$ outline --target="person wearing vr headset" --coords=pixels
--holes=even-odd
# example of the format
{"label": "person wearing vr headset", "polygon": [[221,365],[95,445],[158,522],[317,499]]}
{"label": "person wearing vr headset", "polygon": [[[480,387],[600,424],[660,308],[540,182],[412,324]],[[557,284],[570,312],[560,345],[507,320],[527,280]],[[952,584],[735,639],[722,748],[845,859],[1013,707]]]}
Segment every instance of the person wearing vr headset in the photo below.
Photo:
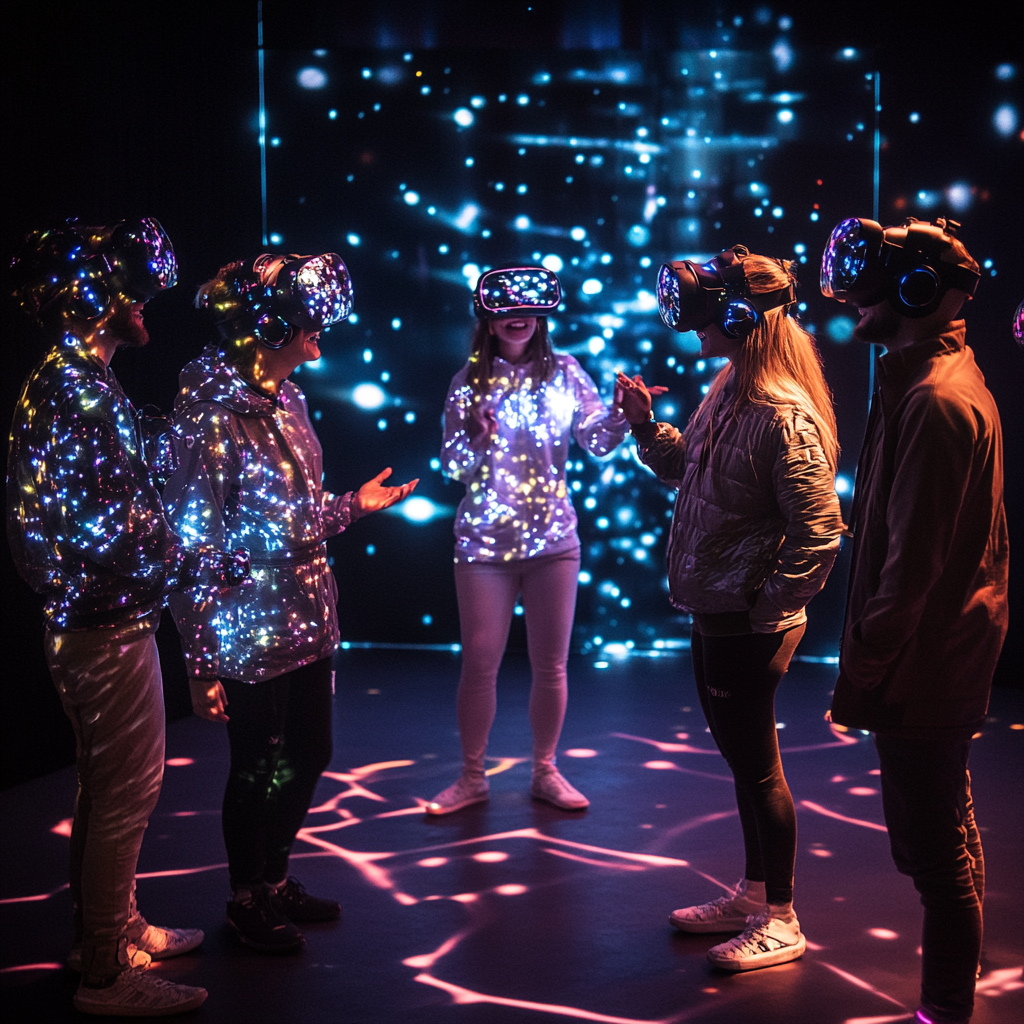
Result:
{"label": "person wearing vr headset", "polygon": [[457,698],[457,713],[463,757],[463,775],[425,807],[427,814],[442,815],[488,799],[489,787],[484,767],[485,751],[496,708],[496,680],[518,597],[524,609],[532,680],[529,711],[534,740],[531,796],[565,810],[585,809],[590,802],[561,775],[554,762],[567,704],[567,664],[580,565],[580,544],[565,469],[571,438],[593,455],[605,455],[619,446],[629,427],[618,408],[605,406],[593,382],[574,357],[552,351],[546,315],[558,309],[562,299],[558,276],[544,268],[514,266],[484,272],[476,284],[473,301],[477,318],[469,361],[454,377],[446,400],[442,471],[467,487],[455,518],[455,576],[462,640],[462,666]]}
{"label": "person wearing vr headset", "polygon": [[851,521],[855,539],[839,671],[830,713],[834,724],[872,731],[880,762],[883,805],[893,858],[899,871],[911,877],[924,905],[921,1005],[916,1018],[928,1024],[957,1024],[971,1019],[981,949],[984,860],[971,798],[968,762],[972,739],[985,719],[993,674],[1007,628],[1008,543],[1003,501],[1002,439],[998,411],[965,340],[965,324],[957,315],[979,284],[979,267],[955,234],[959,224],[941,218],[932,224],[912,220],[884,229],[874,221],[850,218],[835,227],[822,258],[821,285],[824,295],[854,305],[861,315],[853,337],[886,347],[877,364],[877,384],[858,468]]}
{"label": "person wearing vr headset", "polygon": [[148,300],[176,283],[176,260],[170,241],[158,221],[149,218],[94,228],[75,221],[30,234],[11,264],[18,300],[55,343],[26,381],[13,421],[8,462],[8,536],[16,567],[27,582],[46,597],[46,660],[77,740],[78,789],[70,845],[70,883],[76,936],[67,964],[83,974],[73,1004],[89,1014],[160,1015],[194,1009],[206,999],[206,989],[172,983],[143,973],[150,961],[187,953],[203,942],[202,930],[151,927],[139,913],[135,899],[135,870],[144,832],[160,793],[164,762],[165,719],[160,665],[154,636],[167,592],[201,582],[219,586],[240,582],[247,571],[244,552],[232,557],[206,546],[187,549],[166,521],[136,415],[108,364],[119,346],[142,347],[150,340],[141,315]]}
{"label": "person wearing vr headset", "polygon": [[262,952],[293,952],[305,941],[296,923],[335,920],[342,910],[336,901],[312,896],[288,872],[289,853],[332,752],[333,655],[339,644],[336,583],[328,561],[326,541],[363,516],[406,499],[419,481],[387,487],[388,468],[353,493],[335,495],[323,489],[323,455],[301,390],[288,377],[300,364],[320,358],[319,333],[352,313],[352,286],[346,266],[337,254],[314,256],[263,254],[254,261],[230,263],[198,290],[197,305],[213,312],[222,338],[182,371],[174,415],[180,463],[163,492],[170,515],[188,544],[246,544],[252,552],[252,578],[234,594],[202,586],[170,602],[181,635],[196,715],[227,726],[231,755],[222,819],[232,893],[226,916],[243,943]]}
{"label": "person wearing vr headset", "polygon": [[618,377],[641,459],[664,481],[679,488],[666,555],[672,604],[693,616],[691,651],[698,694],[713,737],[733,773],[746,859],[744,877],[729,895],[671,913],[671,925],[688,933],[740,932],[736,938],[710,948],[707,959],[722,970],[741,971],[784,963],[800,957],[807,946],[792,905],[797,832],[794,805],[779,756],[774,695],[806,627],[805,606],[824,584],[837,553],[842,523],[834,482],[839,451],[832,402],[813,340],[789,313],[796,296],[792,264],[751,253],[737,245],[702,265],[683,260],[661,267],[658,289],[661,317],[674,331],[697,331],[703,357],[728,360],[683,431],[653,419],[651,398],[666,389],[646,386],[641,377]]}

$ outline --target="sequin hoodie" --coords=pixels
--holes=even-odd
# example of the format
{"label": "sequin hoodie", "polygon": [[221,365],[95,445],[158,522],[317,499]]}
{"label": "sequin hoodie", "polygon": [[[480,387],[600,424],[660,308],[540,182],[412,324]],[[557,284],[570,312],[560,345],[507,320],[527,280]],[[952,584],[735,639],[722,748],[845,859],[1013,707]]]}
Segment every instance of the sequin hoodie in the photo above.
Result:
{"label": "sequin hoodie", "polygon": [[641,459],[665,482],[679,487],[667,550],[671,602],[681,610],[701,614],[748,612],[752,632],[770,634],[806,622],[805,606],[823,586],[837,554],[843,524],[833,478],[813,418],[800,404],[779,401],[767,404],[734,401],[734,376],[712,400],[716,405],[703,416],[695,412],[683,433],[667,423],[642,424],[634,429]]}
{"label": "sequin hoodie", "polygon": [[338,497],[322,487],[322,450],[312,426],[302,391],[289,380],[283,381],[276,399],[253,387],[209,349],[182,370],[175,408],[175,431],[179,465],[163,492],[168,514],[187,544],[209,543],[230,550],[245,546],[251,553],[252,576],[234,591],[198,587],[169,601],[182,641],[190,677],[209,679],[220,677],[252,682],[274,677],[328,656],[338,647],[337,587],[327,559],[325,539],[343,531],[351,522],[351,493]]}
{"label": "sequin hoodie", "polygon": [[498,562],[560,553],[578,547],[577,520],[566,479],[565,468],[571,436],[592,455],[605,456],[619,445],[630,428],[622,413],[604,405],[593,382],[574,357],[557,352],[553,377],[532,389],[532,363],[511,364],[496,355],[493,361],[489,393],[482,400],[495,414],[499,429],[482,451],[472,449],[465,427],[476,397],[468,381],[468,364],[453,378],[445,408],[445,431],[441,459],[445,474],[466,485],[466,495],[459,506],[454,525],[456,562]]}
{"label": "sequin hoodie", "polygon": [[9,542],[17,569],[32,588],[46,596],[45,613],[50,629],[75,630],[113,628],[136,624],[155,631],[167,591],[176,585],[186,563],[186,551],[165,518],[159,493],[153,485],[132,408],[113,372],[75,337],[67,334],[28,377],[16,409],[10,442],[7,485]]}

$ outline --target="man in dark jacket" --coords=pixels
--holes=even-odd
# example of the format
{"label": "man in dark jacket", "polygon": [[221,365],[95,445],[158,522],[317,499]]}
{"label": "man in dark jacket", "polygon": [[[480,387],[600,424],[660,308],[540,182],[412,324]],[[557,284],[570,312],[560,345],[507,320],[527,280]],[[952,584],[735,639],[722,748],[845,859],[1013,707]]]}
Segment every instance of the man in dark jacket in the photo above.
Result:
{"label": "man in dark jacket", "polygon": [[852,518],[855,540],[839,674],[830,714],[837,725],[873,731],[880,761],[883,804],[894,861],[913,880],[925,907],[920,1021],[949,1024],[971,1019],[982,935],[983,855],[972,807],[967,766],[971,743],[986,714],[992,677],[1006,631],[1008,546],[1003,501],[1002,439],[998,411],[965,340],[964,321],[954,319],[977,285],[979,267],[953,233],[957,225],[940,220],[934,225],[912,223],[884,231],[871,221],[845,221],[834,231],[823,261],[822,284],[824,294],[855,303],[862,315],[854,337],[885,346],[858,471]]}

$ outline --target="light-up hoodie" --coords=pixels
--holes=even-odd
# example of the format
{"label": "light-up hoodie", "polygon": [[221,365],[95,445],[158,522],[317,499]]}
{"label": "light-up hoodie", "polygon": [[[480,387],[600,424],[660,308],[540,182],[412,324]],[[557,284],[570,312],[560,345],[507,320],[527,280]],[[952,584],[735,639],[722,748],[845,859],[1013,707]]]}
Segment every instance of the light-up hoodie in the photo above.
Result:
{"label": "light-up hoodie", "polygon": [[466,485],[466,494],[457,511],[454,528],[456,562],[500,562],[565,552],[578,546],[577,521],[564,471],[571,437],[593,455],[606,455],[622,442],[630,426],[622,414],[605,406],[592,380],[572,356],[556,352],[553,378],[532,388],[532,363],[512,364],[495,355],[488,395],[482,400],[497,418],[498,431],[482,451],[472,449],[465,427],[476,397],[468,381],[468,364],[453,378],[445,408],[445,431],[441,457],[443,472]]}
{"label": "light-up hoodie", "polygon": [[159,495],[152,482],[131,406],[112,371],[74,336],[68,335],[49,352],[27,380],[14,416],[8,461],[8,535],[15,564],[26,582],[46,597],[45,613],[50,627],[59,630],[101,629],[143,622],[155,630],[167,590],[176,585],[185,568],[185,550],[166,520]]}
{"label": "light-up hoodie", "polygon": [[199,587],[169,600],[181,636],[190,677],[237,679],[250,682],[271,678],[330,655],[338,647],[337,588],[327,560],[326,539],[343,531],[351,521],[351,493],[340,496],[322,490],[322,450],[312,426],[302,391],[289,380],[283,381],[276,399],[252,386],[214,351],[209,350],[182,370],[175,408],[175,430],[179,465],[163,493],[169,516],[186,544],[209,543],[230,550],[245,546],[251,554],[252,575],[242,586],[231,591]]}

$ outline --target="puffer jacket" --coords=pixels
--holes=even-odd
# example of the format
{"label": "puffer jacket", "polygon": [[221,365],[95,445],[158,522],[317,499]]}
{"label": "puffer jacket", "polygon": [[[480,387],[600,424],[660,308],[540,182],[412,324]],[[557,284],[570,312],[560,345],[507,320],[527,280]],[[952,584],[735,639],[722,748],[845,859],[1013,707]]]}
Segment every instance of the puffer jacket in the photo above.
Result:
{"label": "puffer jacket", "polygon": [[833,478],[811,413],[798,404],[780,401],[767,404],[734,401],[734,377],[711,401],[715,403],[708,416],[695,411],[683,433],[667,423],[647,423],[634,428],[641,458],[662,481],[679,488],[666,555],[672,605],[684,611],[701,614],[748,612],[751,629],[758,633],[773,633],[806,622],[805,606],[824,584],[836,556],[843,526]]}
{"label": "puffer jacket", "polygon": [[210,544],[230,550],[245,546],[251,554],[252,576],[234,591],[198,587],[168,600],[180,633],[190,677],[210,679],[218,676],[250,682],[271,678],[330,655],[338,647],[337,587],[327,560],[325,539],[343,531],[351,522],[351,493],[339,497],[322,489],[322,450],[312,426],[302,391],[289,380],[283,382],[275,399],[252,386],[210,349],[183,370],[174,409],[178,466],[163,492],[169,518],[187,544]]}

